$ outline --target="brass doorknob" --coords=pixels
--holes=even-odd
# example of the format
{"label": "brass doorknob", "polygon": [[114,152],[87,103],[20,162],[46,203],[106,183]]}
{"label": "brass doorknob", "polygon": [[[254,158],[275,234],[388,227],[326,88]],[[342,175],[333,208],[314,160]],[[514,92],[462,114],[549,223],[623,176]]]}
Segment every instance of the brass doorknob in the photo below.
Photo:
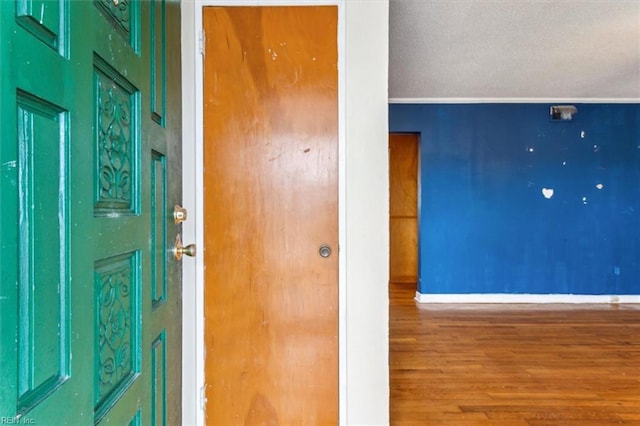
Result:
{"label": "brass doorknob", "polygon": [[179,233],[176,237],[175,247],[173,251],[175,258],[180,261],[183,255],[186,255],[192,257],[196,256],[197,252],[197,248],[195,244],[191,244],[186,246],[183,246],[180,234]]}
{"label": "brass doorknob", "polygon": [[174,207],[174,222],[175,224],[179,224],[187,220],[187,210],[181,206],[176,204]]}

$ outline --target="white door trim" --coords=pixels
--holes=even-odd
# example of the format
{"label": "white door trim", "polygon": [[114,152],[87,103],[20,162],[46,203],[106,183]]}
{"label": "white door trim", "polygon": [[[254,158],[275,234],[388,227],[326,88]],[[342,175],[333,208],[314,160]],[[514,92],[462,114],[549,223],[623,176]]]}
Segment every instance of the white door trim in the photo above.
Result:
{"label": "white door trim", "polygon": [[183,164],[183,206],[189,210],[188,220],[183,223],[183,241],[196,244],[200,253],[195,258],[183,260],[183,287],[182,291],[183,319],[182,372],[182,420],[184,425],[204,425],[203,397],[204,373],[204,313],[203,309],[204,265],[202,254],[203,248],[203,189],[202,138],[203,131],[202,114],[202,80],[198,73],[202,69],[199,51],[199,28],[201,28],[201,14],[197,1],[183,1],[181,5],[182,19],[182,58]]}
{"label": "white door trim", "polygon": [[[346,173],[345,86],[345,0],[290,1],[286,0],[200,0],[182,1],[183,108],[183,201],[191,216],[183,225],[183,240],[188,243],[195,242],[201,254],[183,262],[183,425],[204,425],[203,401],[204,371],[204,292],[203,221],[203,58],[200,53],[202,20],[202,8],[206,6],[305,6],[334,5],[338,7],[338,19],[339,137],[339,248],[346,248],[346,212],[344,207],[346,198]],[[347,388],[346,369],[347,363],[346,306],[346,250],[339,250],[339,390],[340,424],[347,424]]]}

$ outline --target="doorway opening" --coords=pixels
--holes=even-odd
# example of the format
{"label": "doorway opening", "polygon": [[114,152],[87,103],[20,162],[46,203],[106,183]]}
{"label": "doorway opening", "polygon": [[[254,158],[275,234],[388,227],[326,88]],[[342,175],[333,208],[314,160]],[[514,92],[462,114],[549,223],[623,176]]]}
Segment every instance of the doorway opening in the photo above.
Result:
{"label": "doorway opening", "polygon": [[419,133],[390,133],[389,138],[389,259],[389,283],[417,286],[419,265],[418,253],[419,211],[418,195],[419,191]]}
{"label": "doorway opening", "polygon": [[410,335],[407,334],[406,324],[397,319],[407,317],[407,312],[412,312],[416,309],[413,297],[416,293],[419,275],[419,197],[419,133],[390,133],[389,138],[389,281],[388,285],[389,297],[389,344],[390,420],[392,424],[399,419],[396,414],[404,408],[399,404],[398,393],[400,388],[398,382],[398,372],[407,367],[398,363],[397,350],[402,351]]}

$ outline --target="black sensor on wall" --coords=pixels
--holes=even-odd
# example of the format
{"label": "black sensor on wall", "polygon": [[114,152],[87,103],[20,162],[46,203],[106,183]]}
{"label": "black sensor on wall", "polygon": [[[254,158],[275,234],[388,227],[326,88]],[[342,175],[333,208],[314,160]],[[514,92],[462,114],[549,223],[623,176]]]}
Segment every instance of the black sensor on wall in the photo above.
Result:
{"label": "black sensor on wall", "polygon": [[550,115],[551,121],[568,121],[573,119],[573,115],[577,113],[577,108],[573,105],[560,105],[556,106],[550,106]]}

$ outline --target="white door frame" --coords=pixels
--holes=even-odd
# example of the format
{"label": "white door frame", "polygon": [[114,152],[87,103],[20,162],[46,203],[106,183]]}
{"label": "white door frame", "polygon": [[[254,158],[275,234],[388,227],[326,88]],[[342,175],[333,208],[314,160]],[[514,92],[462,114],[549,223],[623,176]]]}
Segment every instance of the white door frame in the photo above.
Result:
{"label": "white door frame", "polygon": [[[202,7],[207,6],[283,6],[334,5],[338,7],[339,193],[339,382],[340,424],[388,424],[388,176],[387,139],[388,0],[305,0],[182,0],[183,112],[183,201],[191,216],[183,225],[183,240],[188,244],[195,242],[202,252],[203,244],[203,59],[200,53],[202,42]],[[183,425],[203,425],[204,347],[204,257],[197,257],[183,261]],[[346,55],[348,34],[353,47],[352,61]],[[352,31],[347,29],[347,12],[355,18]],[[354,94],[354,101],[347,105],[347,83]],[[352,125],[346,119],[348,111],[354,120]],[[365,162],[361,157],[361,151],[367,153]],[[354,193],[347,197],[348,190]]]}

